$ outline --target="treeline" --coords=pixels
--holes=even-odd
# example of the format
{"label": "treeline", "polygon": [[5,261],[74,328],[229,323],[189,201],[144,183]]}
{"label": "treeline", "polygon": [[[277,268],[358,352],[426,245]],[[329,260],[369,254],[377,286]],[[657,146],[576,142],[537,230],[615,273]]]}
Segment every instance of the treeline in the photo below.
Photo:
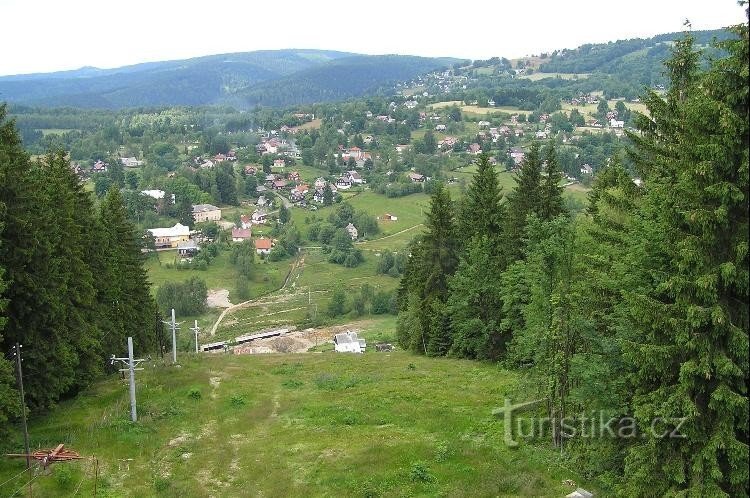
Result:
{"label": "treeline", "polygon": [[[24,385],[27,407],[33,414],[53,405],[61,398],[70,396],[85,387],[108,368],[107,357],[125,352],[127,336],[133,336],[137,350],[142,352],[154,346],[154,318],[156,310],[142,264],[141,243],[127,217],[119,191],[111,190],[95,210],[90,195],[79,182],[63,153],[51,153],[34,162],[22,148],[19,135],[12,121],[6,120],[6,107],[0,108],[0,282],[1,299],[0,362],[0,432],[7,432],[9,423],[21,414],[11,365],[4,358],[16,342],[23,344]],[[9,441],[3,433],[2,441]]]}
{"label": "treeline", "polygon": [[[565,212],[559,190],[559,168],[554,147],[533,146],[517,177],[517,186],[504,197],[492,168],[483,158],[463,202],[456,206],[442,186],[433,193],[424,236],[413,243],[399,292],[398,338],[402,346],[421,354],[494,360],[529,373],[545,402],[550,439],[586,475],[620,496],[748,496],[748,198],[748,29],[746,24],[735,29],[737,37],[718,46],[729,55],[702,69],[691,36],[676,43],[667,66],[672,86],[663,97],[651,92],[644,97],[649,113],[639,118],[629,154],[645,184],[638,187],[615,161],[596,176],[586,213],[575,217]],[[614,420],[613,437],[581,438],[570,431],[590,417]]]}

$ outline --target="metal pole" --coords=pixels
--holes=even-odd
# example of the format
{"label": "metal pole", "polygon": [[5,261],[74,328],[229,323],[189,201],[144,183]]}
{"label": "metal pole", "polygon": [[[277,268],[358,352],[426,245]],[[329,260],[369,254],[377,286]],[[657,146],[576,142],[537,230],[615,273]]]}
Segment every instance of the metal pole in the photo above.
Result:
{"label": "metal pole", "polygon": [[194,332],[195,340],[195,352],[198,353],[199,351],[198,335],[200,330],[198,326],[197,319],[196,319],[194,323],[194,327],[190,329]]}
{"label": "metal pole", "polygon": [[26,415],[25,396],[23,382],[21,361],[21,345],[16,341],[15,348],[15,352],[18,375],[18,379],[21,402],[23,427],[24,433],[24,440],[26,457],[27,469],[30,469],[30,449]]}
{"label": "metal pole", "polygon": [[128,337],[128,358],[130,381],[130,391],[131,413],[131,420],[135,423],[137,420],[136,400],[135,377],[135,366],[133,348],[133,342],[132,337]]}
{"label": "metal pole", "polygon": [[171,311],[172,340],[173,346],[172,350],[173,356],[173,363],[177,363],[176,339],[176,327],[175,312],[174,307]]}

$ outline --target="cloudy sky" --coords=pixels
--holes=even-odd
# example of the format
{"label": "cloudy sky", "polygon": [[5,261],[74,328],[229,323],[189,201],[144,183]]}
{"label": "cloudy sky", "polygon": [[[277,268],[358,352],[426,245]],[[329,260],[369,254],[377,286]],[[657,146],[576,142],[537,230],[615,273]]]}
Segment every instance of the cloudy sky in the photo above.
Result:
{"label": "cloudy sky", "polygon": [[712,29],[743,22],[745,12],[733,0],[539,0],[424,2],[385,0],[362,2],[355,0],[287,0],[282,2],[163,0],[0,0],[0,42],[4,49],[0,59],[0,75],[54,71],[90,66],[108,68],[141,62],[187,58],[195,56],[266,49],[299,48],[329,49],[371,54],[391,53],[430,56],[449,56],[478,59],[500,56],[511,58],[564,48],[573,48],[584,43],[650,36],[661,33],[681,31],[684,20],[689,19],[694,29]]}

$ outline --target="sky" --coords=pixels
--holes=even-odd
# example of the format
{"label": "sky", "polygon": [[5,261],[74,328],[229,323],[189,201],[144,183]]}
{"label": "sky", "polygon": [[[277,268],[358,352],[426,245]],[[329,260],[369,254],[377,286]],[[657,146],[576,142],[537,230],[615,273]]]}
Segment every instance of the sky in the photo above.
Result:
{"label": "sky", "polygon": [[301,48],[336,50],[368,54],[394,54],[485,59],[495,56],[513,58],[576,46],[683,30],[683,23],[687,18],[695,29],[714,29],[743,22],[746,16],[735,0],[536,0],[415,2],[406,0],[378,0],[364,3],[356,0],[286,0],[282,2],[265,2],[221,0],[0,0],[0,75],[19,74],[75,69],[85,66],[110,68],[143,62],[189,58],[197,56],[268,49]]}

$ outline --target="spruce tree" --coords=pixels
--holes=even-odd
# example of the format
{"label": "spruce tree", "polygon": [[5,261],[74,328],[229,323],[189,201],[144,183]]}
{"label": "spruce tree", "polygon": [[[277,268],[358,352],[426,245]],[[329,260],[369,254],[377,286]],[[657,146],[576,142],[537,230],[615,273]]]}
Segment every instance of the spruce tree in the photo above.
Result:
{"label": "spruce tree", "polygon": [[[636,144],[634,157],[644,179],[646,192],[629,258],[635,272],[636,288],[625,295],[623,336],[630,342],[624,356],[631,370],[632,410],[646,437],[634,440],[626,461],[626,493],[633,495],[748,496],[748,197],[748,29],[746,24],[732,29],[737,37],[720,44],[729,56],[712,64],[705,74],[699,69],[691,35],[676,43],[668,68],[672,86],[664,99],[652,93],[645,100],[651,116],[639,118],[640,136],[631,135]],[[656,419],[659,434],[678,430],[682,438],[659,437],[648,429]]]}
{"label": "spruce tree", "polygon": [[477,161],[477,169],[467,190],[462,203],[459,218],[460,231],[467,239],[477,236],[498,237],[501,233],[503,217],[502,197],[502,189],[499,185],[496,171],[486,155],[481,155]]}
{"label": "spruce tree", "polygon": [[503,231],[503,249],[508,258],[508,264],[523,257],[523,238],[527,223],[527,217],[531,214],[539,214],[542,194],[541,189],[541,176],[542,164],[540,154],[539,144],[534,142],[522,163],[521,168],[516,178],[516,185],[508,197],[507,214]]}
{"label": "spruce tree", "polygon": [[541,184],[540,203],[538,213],[541,220],[545,221],[549,221],[566,211],[565,210],[562,194],[563,188],[560,184],[563,177],[555,149],[554,144],[550,144],[546,156],[546,173]]}

